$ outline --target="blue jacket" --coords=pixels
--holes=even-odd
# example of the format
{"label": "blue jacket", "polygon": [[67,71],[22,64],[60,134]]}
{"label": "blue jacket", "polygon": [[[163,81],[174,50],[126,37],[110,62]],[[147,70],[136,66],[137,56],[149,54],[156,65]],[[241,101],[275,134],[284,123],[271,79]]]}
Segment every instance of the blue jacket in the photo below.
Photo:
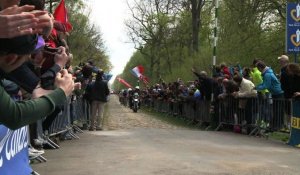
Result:
{"label": "blue jacket", "polygon": [[256,87],[257,90],[261,90],[268,89],[271,94],[274,95],[278,95],[283,94],[283,89],[282,91],[281,85],[279,81],[275,75],[272,69],[271,68],[267,68],[267,70],[263,73],[262,74],[263,78],[263,82]]}

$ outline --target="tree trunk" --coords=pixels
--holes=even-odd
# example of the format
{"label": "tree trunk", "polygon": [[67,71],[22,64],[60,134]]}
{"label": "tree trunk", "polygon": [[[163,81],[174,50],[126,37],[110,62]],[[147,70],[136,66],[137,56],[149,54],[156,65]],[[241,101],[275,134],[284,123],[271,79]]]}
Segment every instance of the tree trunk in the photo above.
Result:
{"label": "tree trunk", "polygon": [[191,5],[192,21],[192,45],[193,51],[199,52],[199,40],[200,22],[201,21],[200,16],[201,10],[204,4],[205,0],[189,0],[191,1]]}

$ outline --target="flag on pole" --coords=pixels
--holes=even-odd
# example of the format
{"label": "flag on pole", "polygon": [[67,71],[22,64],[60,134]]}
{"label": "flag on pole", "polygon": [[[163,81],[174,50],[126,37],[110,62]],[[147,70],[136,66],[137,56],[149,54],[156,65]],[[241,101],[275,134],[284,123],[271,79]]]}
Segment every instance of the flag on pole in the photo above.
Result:
{"label": "flag on pole", "polygon": [[142,77],[144,72],[144,67],[140,65],[135,67],[131,70],[131,72],[136,78],[140,79],[141,75]]}
{"label": "flag on pole", "polygon": [[65,6],[65,2],[66,1],[62,0],[61,1],[55,10],[54,14],[53,15],[55,20],[61,22],[61,25],[62,23],[64,27],[66,32],[68,32],[72,30],[72,26],[69,22],[68,19],[67,10]]}
{"label": "flag on pole", "polygon": [[125,85],[126,87],[131,88],[133,87],[123,79],[119,77],[117,77],[117,80],[121,83]]}

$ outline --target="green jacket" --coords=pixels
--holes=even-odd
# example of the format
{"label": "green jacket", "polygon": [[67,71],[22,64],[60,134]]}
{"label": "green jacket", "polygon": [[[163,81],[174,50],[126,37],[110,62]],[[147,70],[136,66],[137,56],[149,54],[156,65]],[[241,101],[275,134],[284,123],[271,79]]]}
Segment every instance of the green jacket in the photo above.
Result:
{"label": "green jacket", "polygon": [[62,104],[66,101],[66,97],[64,92],[62,89],[58,88],[49,94],[33,100],[31,100],[16,102],[10,98],[9,94],[6,92],[2,86],[0,86],[0,123],[11,129],[17,129],[24,126],[34,122],[45,117],[50,114],[54,111],[56,105]]}
{"label": "green jacket", "polygon": [[[262,83],[263,81],[263,79],[261,73],[258,69],[257,67],[254,67],[251,73],[250,72],[250,76],[254,85],[256,86]],[[259,90],[259,92],[261,92],[263,94],[270,92],[266,89],[262,90]]]}

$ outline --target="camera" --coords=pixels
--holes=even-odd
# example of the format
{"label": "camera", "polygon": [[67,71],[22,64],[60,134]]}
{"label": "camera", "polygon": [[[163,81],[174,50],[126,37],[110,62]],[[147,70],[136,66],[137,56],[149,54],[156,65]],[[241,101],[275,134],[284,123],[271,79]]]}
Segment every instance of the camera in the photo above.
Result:
{"label": "camera", "polygon": [[54,59],[55,54],[57,54],[61,51],[57,48],[56,48],[45,46],[43,50],[43,55],[45,59],[43,62],[42,67],[41,65],[42,71],[44,70],[48,70],[49,69],[55,64]]}

